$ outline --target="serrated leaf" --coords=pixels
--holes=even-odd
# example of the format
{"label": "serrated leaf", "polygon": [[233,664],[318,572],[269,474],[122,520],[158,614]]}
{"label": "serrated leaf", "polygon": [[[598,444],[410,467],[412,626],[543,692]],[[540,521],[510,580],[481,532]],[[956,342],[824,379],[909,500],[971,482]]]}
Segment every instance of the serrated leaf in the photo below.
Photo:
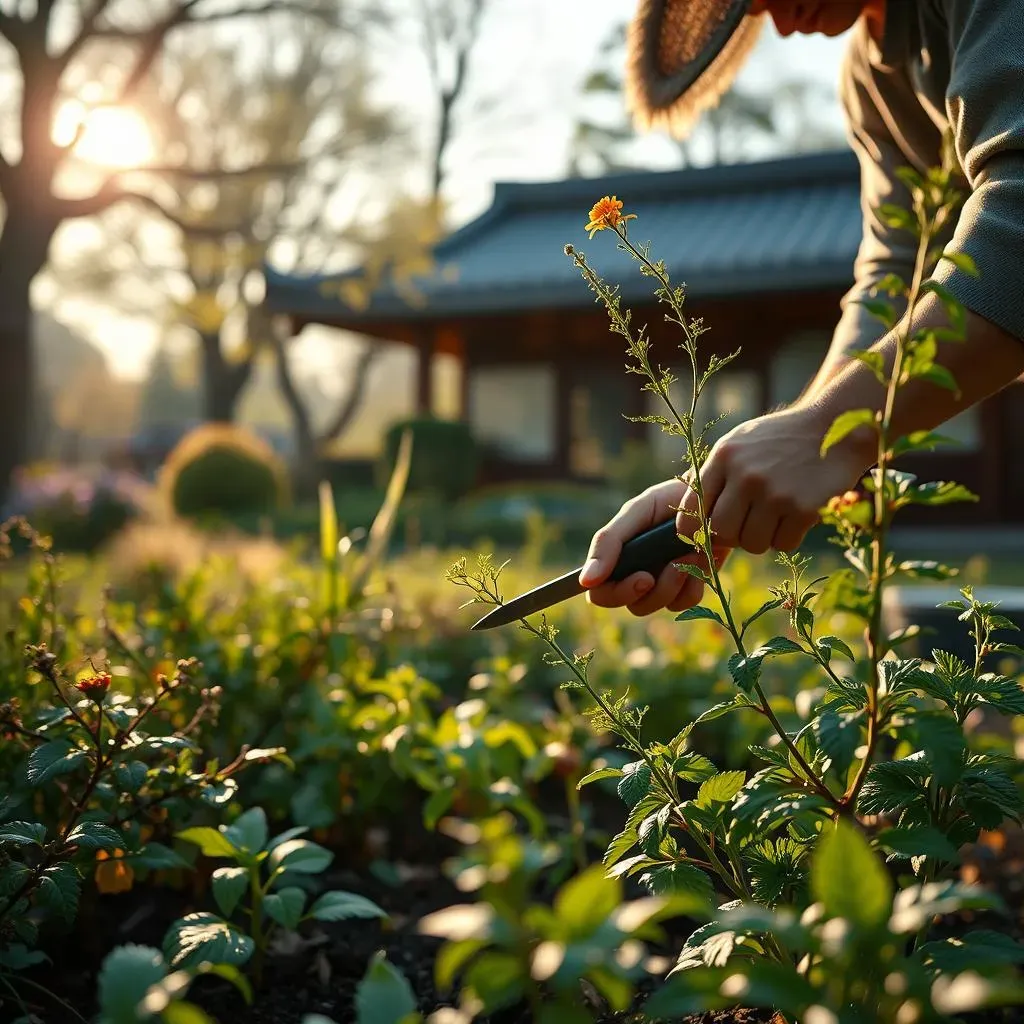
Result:
{"label": "serrated leaf", "polygon": [[407,1017],[416,1011],[417,1005],[412,989],[403,974],[387,960],[383,951],[375,954],[364,976],[357,987],[355,998],[356,1024],[402,1024]]}
{"label": "serrated leaf", "polygon": [[888,762],[884,761],[871,766],[857,804],[858,813],[869,815],[882,814],[894,814],[915,805],[923,805],[925,798],[925,780],[930,771],[928,765],[921,760],[902,759]]}
{"label": "serrated leaf", "polygon": [[291,839],[275,848],[268,857],[268,866],[271,872],[283,867],[289,871],[307,874],[317,874],[324,870],[333,860],[333,854],[322,846],[304,839]]}
{"label": "serrated leaf", "polygon": [[306,900],[306,895],[304,891],[296,887],[284,887],[266,896],[264,900],[264,910],[269,917],[283,927],[290,931],[294,931],[302,919]]}
{"label": "serrated leaf", "polygon": [[834,768],[841,777],[845,777],[861,741],[861,725],[863,718],[862,712],[842,713],[828,711],[817,717],[812,724],[815,737],[820,748],[831,758]]}
{"label": "serrated leaf", "polygon": [[850,661],[856,663],[856,658],[849,646],[841,639],[835,636],[827,635],[819,638],[816,643],[819,649],[829,652],[830,657],[837,652],[845,657]]}
{"label": "serrated leaf", "polygon": [[680,622],[704,619],[714,621],[719,624],[724,626],[725,624],[720,615],[713,610],[702,605],[698,605],[688,609],[677,615],[675,621]]}
{"label": "serrated leaf", "polygon": [[617,786],[617,793],[629,808],[633,808],[649,793],[651,781],[651,768],[645,761],[636,761],[626,764],[623,768],[623,773]]}
{"label": "serrated leaf", "polygon": [[978,929],[957,937],[924,943],[915,954],[924,964],[936,970],[955,974],[969,970],[987,969],[996,964],[1024,964],[1024,946],[1010,935],[990,930]]}
{"label": "serrated leaf", "polygon": [[106,825],[92,821],[86,821],[78,824],[66,837],[65,844],[91,850],[105,850],[126,849],[123,835]]}
{"label": "serrated leaf", "polygon": [[957,862],[959,858],[958,850],[942,832],[931,826],[912,826],[903,828],[887,828],[878,833],[876,840],[884,850],[902,857],[931,857],[950,862]]}
{"label": "serrated leaf", "polygon": [[680,862],[675,862],[652,869],[639,876],[639,880],[653,896],[670,896],[676,894],[689,894],[696,895],[710,903],[714,896],[714,888],[711,878],[703,871],[693,865]]}
{"label": "serrated leaf", "polygon": [[893,893],[892,884],[882,864],[858,829],[840,818],[832,831],[825,832],[812,858],[810,884],[815,898],[822,903],[826,916],[846,919],[855,925],[870,928],[879,926],[889,918]]}
{"label": "serrated leaf", "polygon": [[743,657],[735,652],[728,660],[728,667],[734,682],[741,691],[748,694],[753,691],[759,680],[761,669],[761,659],[749,656]]}
{"label": "serrated leaf", "polygon": [[178,839],[197,845],[203,855],[214,858],[227,858],[236,859],[240,853],[222,831],[209,827],[204,826],[187,829],[177,834]]}
{"label": "serrated leaf", "polygon": [[44,825],[37,822],[14,821],[0,825],[0,845],[7,844],[18,846],[35,845],[41,846],[45,840],[46,834],[46,829]]}
{"label": "serrated leaf", "polygon": [[213,895],[218,907],[226,919],[231,917],[250,884],[250,878],[248,870],[242,867],[226,867],[217,869],[212,873],[211,884]]}
{"label": "serrated leaf", "polygon": [[232,925],[211,913],[193,913],[172,923],[165,937],[163,947],[165,956],[172,968],[181,969],[197,966],[205,961],[217,964],[243,965],[250,959],[254,950],[253,939],[235,929]]}
{"label": "serrated leaf", "polygon": [[745,695],[741,694],[732,700],[717,704],[701,713],[693,722],[694,726],[705,722],[714,720],[741,708],[757,707]]}
{"label": "serrated leaf", "polygon": [[338,890],[325,893],[315,901],[309,911],[309,915],[317,920],[336,921],[355,919],[387,918],[387,913],[375,903],[363,896],[348,892]]}
{"label": "serrated leaf", "polygon": [[26,777],[30,785],[37,786],[58,776],[70,773],[90,759],[88,752],[80,749],[67,740],[53,740],[38,746],[30,753],[27,764]]}
{"label": "serrated leaf", "polygon": [[167,968],[162,953],[155,948],[133,944],[117,947],[105,957],[98,979],[98,990],[100,1010],[104,1024],[133,1024],[147,1018],[140,1014],[139,1008],[151,988],[161,982],[167,974]]}
{"label": "serrated leaf", "polygon": [[956,720],[950,716],[939,712],[917,714],[913,720],[913,726],[920,744],[933,768],[935,781],[942,787],[949,787],[959,779],[965,766],[966,744],[963,732]]}
{"label": "serrated leaf", "polygon": [[41,903],[69,922],[73,920],[77,911],[81,891],[82,879],[76,868],[68,862],[63,862],[46,869],[41,878],[37,897]]}
{"label": "serrated leaf", "polygon": [[606,766],[594,770],[583,777],[577,784],[577,789],[580,789],[589,784],[609,778],[621,778],[623,774],[622,769],[610,766]]}
{"label": "serrated leaf", "polygon": [[843,441],[850,433],[863,426],[870,426],[875,427],[875,413],[869,409],[855,409],[840,414],[830,426],[820,446],[820,453],[822,457],[835,445]]}
{"label": "serrated leaf", "polygon": [[697,797],[698,802],[704,805],[714,802],[725,803],[731,801],[736,794],[742,789],[746,781],[746,773],[742,771],[729,771],[717,775],[701,784]]}

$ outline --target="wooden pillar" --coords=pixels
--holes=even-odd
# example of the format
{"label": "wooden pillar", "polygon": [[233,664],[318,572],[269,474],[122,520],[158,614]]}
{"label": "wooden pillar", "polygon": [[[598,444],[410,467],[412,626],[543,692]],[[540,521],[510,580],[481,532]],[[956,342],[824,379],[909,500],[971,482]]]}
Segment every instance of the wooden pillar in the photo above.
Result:
{"label": "wooden pillar", "polygon": [[433,409],[433,368],[435,345],[434,329],[430,326],[424,326],[420,331],[417,341],[418,359],[416,410],[418,415],[422,417],[431,416]]}

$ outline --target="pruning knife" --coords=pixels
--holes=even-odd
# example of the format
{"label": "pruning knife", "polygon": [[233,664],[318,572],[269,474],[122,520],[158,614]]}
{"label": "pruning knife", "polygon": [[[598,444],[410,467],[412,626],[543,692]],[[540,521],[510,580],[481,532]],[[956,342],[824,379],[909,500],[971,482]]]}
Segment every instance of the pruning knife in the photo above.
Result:
{"label": "pruning knife", "polygon": [[[646,571],[657,577],[667,564],[695,551],[694,547],[678,536],[674,517],[636,536],[624,544],[619,558],[609,577],[613,581],[620,581],[637,572]],[[495,608],[476,622],[471,628],[478,631],[508,624],[584,593],[587,589],[578,581],[584,566],[582,566],[526,592]]]}

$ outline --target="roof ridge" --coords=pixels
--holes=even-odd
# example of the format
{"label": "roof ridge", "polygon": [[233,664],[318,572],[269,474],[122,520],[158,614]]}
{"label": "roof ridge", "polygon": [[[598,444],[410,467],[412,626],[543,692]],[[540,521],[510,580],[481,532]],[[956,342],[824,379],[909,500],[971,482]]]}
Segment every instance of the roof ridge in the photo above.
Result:
{"label": "roof ridge", "polygon": [[719,196],[756,189],[760,193],[775,189],[859,181],[859,165],[852,150],[844,149],[730,164],[651,171],[636,170],[591,177],[580,177],[537,182],[499,181],[494,185],[492,202],[486,210],[450,233],[435,246],[434,253],[439,256],[493,225],[514,210],[527,206],[542,208],[579,203],[583,214],[601,195],[614,194],[629,204],[630,198],[689,197],[700,194]]}

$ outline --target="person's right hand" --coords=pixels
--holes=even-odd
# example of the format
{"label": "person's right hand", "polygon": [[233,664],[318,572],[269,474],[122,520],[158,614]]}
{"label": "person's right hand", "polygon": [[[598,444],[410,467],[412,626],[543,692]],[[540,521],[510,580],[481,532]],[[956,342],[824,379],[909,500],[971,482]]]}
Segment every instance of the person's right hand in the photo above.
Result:
{"label": "person's right hand", "polygon": [[[635,573],[620,582],[608,581],[624,544],[640,533],[673,517],[687,490],[687,484],[678,478],[652,486],[625,504],[613,519],[595,534],[590,546],[587,562],[580,576],[581,584],[588,588],[587,601],[601,607],[627,607],[634,615],[643,616],[665,609],[678,613],[699,604],[703,597],[704,585],[701,580],[678,569],[671,563],[663,569],[657,578],[646,572]],[[678,562],[698,565],[708,571],[707,559],[702,551],[680,558]],[[731,549],[723,547],[713,547],[716,565],[720,568]]]}

